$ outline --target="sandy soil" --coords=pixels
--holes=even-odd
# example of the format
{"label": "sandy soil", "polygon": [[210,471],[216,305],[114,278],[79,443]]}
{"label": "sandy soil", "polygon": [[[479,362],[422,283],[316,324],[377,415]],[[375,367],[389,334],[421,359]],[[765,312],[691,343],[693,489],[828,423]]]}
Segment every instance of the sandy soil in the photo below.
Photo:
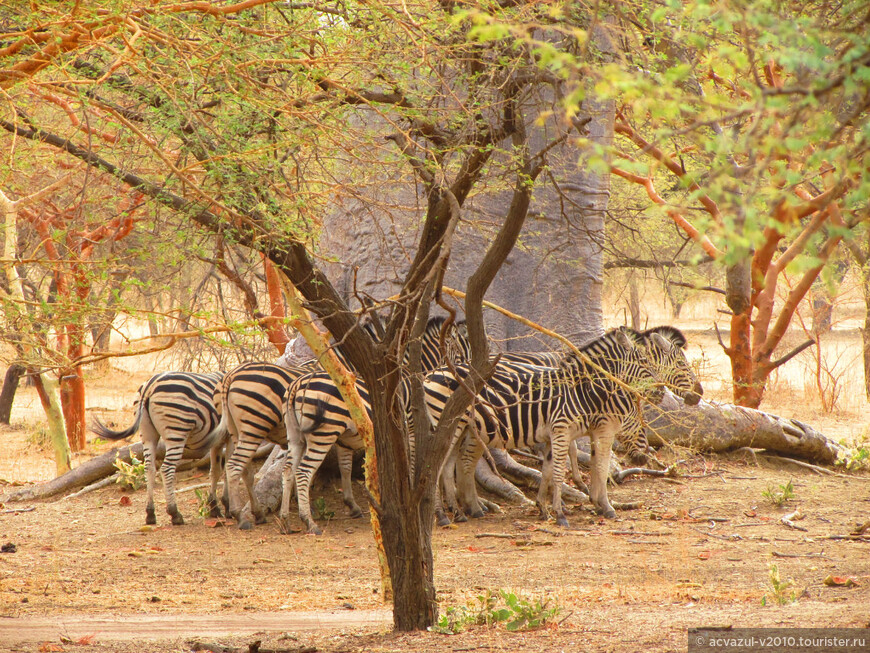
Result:
{"label": "sandy soil", "polygon": [[[334,513],[322,536],[281,535],[273,521],[246,533],[229,526],[209,526],[197,515],[198,501],[193,490],[180,493],[179,505],[189,524],[172,528],[158,494],[158,527],[144,528],[145,490],[129,493],[112,486],[76,498],[0,505],[0,545],[14,544],[15,552],[0,553],[0,651],[175,652],[192,650],[192,640],[242,647],[261,639],[263,648],[324,651],[561,650],[656,651],[686,650],[688,627],[713,626],[870,627],[870,542],[842,539],[870,517],[870,475],[820,475],[794,466],[736,456],[715,457],[663,452],[662,459],[687,458],[680,479],[633,479],[611,490],[613,500],[642,502],[642,509],[621,512],[616,521],[603,521],[582,505],[571,512],[571,530],[561,530],[516,507],[504,506],[504,513],[434,532],[435,575],[440,607],[475,605],[485,591],[509,590],[530,599],[544,599],[561,610],[552,624],[536,632],[510,633],[502,626],[474,626],[457,635],[391,633],[388,607],[383,602],[368,521],[346,519],[335,479],[324,480],[314,490]],[[7,484],[42,480],[53,477],[52,453],[37,443],[40,419],[36,398],[26,389],[17,400],[12,427],[0,430],[0,495]],[[866,433],[867,403],[854,398],[842,411],[823,415],[783,377],[772,389],[767,409],[810,421],[832,437],[852,439]],[[121,372],[89,380],[89,406],[103,415],[115,412],[119,425],[129,423],[135,389],[150,373]],[[796,497],[783,507],[774,506],[763,493],[792,481]],[[203,474],[183,473],[179,487],[188,488],[207,481]],[[797,508],[805,515],[794,531],[779,520]],[[770,579],[774,564],[788,587],[777,594]],[[828,576],[852,581],[850,586],[826,586]],[[104,451],[105,445],[91,445],[83,458]]]}
{"label": "sandy soil", "polygon": [[[563,531],[515,507],[505,506],[504,514],[435,531],[437,597],[442,607],[472,604],[485,590],[510,590],[531,598],[543,597],[561,609],[557,624],[533,633],[511,634],[502,627],[477,627],[457,636],[389,634],[381,596],[372,540],[365,520],[345,519],[338,491],[331,480],[318,489],[335,515],[321,537],[280,534],[273,522],[246,533],[231,527],[209,527],[198,517],[195,493],[183,492],[180,505],[190,524],[173,528],[161,513],[158,528],[144,528],[144,491],[129,493],[110,487],[71,499],[4,506],[0,515],[0,544],[13,543],[17,551],[0,556],[0,650],[30,651],[53,650],[45,642],[72,651],[189,651],[191,638],[245,645],[257,637],[277,648],[313,646],[322,651],[495,649],[556,651],[579,646],[618,651],[685,649],[687,626],[870,626],[870,543],[839,539],[870,515],[870,479],[819,476],[807,471],[745,461],[693,458],[683,477],[670,482],[652,479],[630,481],[612,491],[615,500],[643,501],[644,509],[621,513],[617,521],[603,521],[581,507],[572,512],[572,530]],[[796,499],[777,509],[762,496],[766,490],[793,481]],[[772,564],[791,585],[784,594],[798,598],[779,606],[769,577]],[[105,618],[108,614],[130,629],[126,635],[95,621],[73,628],[84,616]],[[792,530],[778,520],[797,507],[807,516],[799,523],[806,531]],[[35,634],[26,632],[27,619],[63,619]],[[323,618],[312,631],[296,613],[318,610]],[[828,587],[823,582],[829,575],[852,578],[856,587]],[[242,615],[254,617],[216,631],[213,624]],[[147,617],[162,617],[176,629],[157,629]],[[181,487],[204,481],[187,475]],[[344,617],[356,613],[364,627]],[[190,614],[210,620],[184,622]]]}

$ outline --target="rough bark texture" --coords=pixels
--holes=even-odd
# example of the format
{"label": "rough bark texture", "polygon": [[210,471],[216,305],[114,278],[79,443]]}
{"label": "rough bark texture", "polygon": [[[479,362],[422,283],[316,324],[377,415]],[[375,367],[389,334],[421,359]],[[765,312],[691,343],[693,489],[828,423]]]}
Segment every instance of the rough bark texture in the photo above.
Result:
{"label": "rough bark texture", "polygon": [[688,407],[667,392],[665,398],[658,407],[648,408],[646,412],[648,421],[647,436],[651,444],[658,445],[667,442],[701,451],[722,452],[745,447],[763,449],[780,454],[822,464],[833,464],[843,452],[841,447],[810,426],[794,420],[735,405],[715,405],[702,400],[697,407]]}
{"label": "rough bark texture", "polygon": [[7,369],[4,378],[2,389],[0,392],[0,424],[10,424],[12,406],[16,392],[18,387],[19,381],[25,370],[23,366],[16,364],[12,364]]}

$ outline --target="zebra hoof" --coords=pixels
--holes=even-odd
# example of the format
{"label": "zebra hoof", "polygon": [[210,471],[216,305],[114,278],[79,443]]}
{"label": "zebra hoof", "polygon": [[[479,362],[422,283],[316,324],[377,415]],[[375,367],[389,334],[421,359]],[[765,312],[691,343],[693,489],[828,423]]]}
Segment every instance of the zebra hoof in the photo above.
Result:
{"label": "zebra hoof", "polygon": [[184,525],[185,523],[184,519],[181,514],[177,513],[171,515],[171,521],[173,525],[178,525],[176,526]]}
{"label": "zebra hoof", "polygon": [[557,516],[556,521],[557,525],[564,528],[569,528],[569,523],[565,516],[563,515],[559,515],[561,516]]}
{"label": "zebra hoof", "polygon": [[454,522],[459,523],[464,523],[468,521],[468,517],[461,511],[458,511],[454,513]]}
{"label": "zebra hoof", "polygon": [[362,518],[363,516],[361,509],[357,508],[355,509],[351,509],[349,514],[350,518],[357,519]]}
{"label": "zebra hoof", "polygon": [[156,525],[157,523],[155,512],[153,510],[149,511],[146,511],[146,519],[145,521],[146,525]]}
{"label": "zebra hoof", "polygon": [[250,530],[254,527],[253,526],[249,520],[245,519],[241,520],[238,525],[239,530]]}
{"label": "zebra hoof", "polygon": [[438,527],[448,527],[452,524],[450,520],[445,514],[441,513],[443,514],[436,515],[436,523]]}
{"label": "zebra hoof", "polygon": [[278,527],[279,533],[286,535],[293,533],[290,523],[289,517],[278,516],[276,519],[276,523]]}
{"label": "zebra hoof", "polygon": [[308,534],[317,535],[322,535],[322,531],[317,525],[313,525],[308,528]]}
{"label": "zebra hoof", "polygon": [[260,525],[265,524],[267,521],[265,514],[255,515],[255,524]]}
{"label": "zebra hoof", "polygon": [[596,510],[603,517],[607,519],[615,519],[617,516],[615,510],[611,507],[607,507],[609,508]]}

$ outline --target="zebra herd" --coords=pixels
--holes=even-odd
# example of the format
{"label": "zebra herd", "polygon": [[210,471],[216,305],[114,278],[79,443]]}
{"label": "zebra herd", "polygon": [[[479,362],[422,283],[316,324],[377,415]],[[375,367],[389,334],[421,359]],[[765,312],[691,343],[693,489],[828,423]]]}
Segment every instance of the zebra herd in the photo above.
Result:
{"label": "zebra herd", "polygon": [[[589,496],[597,511],[607,517],[616,516],[606,494],[611,448],[618,433],[639,449],[646,449],[640,402],[658,403],[666,387],[691,405],[699,402],[703,389],[685,357],[686,338],[677,328],[664,326],[641,332],[625,327],[612,330],[573,353],[510,353],[500,355],[493,372],[461,420],[438,483],[449,510],[460,516],[463,510],[475,517],[483,515],[483,505],[477,494],[474,471],[486,448],[533,449],[543,453],[542,482],[535,502],[544,518],[550,504],[558,524],[567,526],[561,499],[561,482],[569,462],[576,483],[581,483],[574,441],[587,434],[593,446]],[[223,505],[242,529],[253,527],[244,515],[241,484],[244,480],[255,524],[266,520],[253,488],[252,456],[263,443],[274,442],[288,450],[282,473],[283,489],[279,522],[286,529],[294,489],[300,518],[309,533],[321,533],[311,514],[309,496],[310,482],[330,449],[336,446],[344,501],[353,517],[363,514],[352,493],[351,474],[354,451],[364,447],[348,409],[332,379],[313,360],[291,368],[264,362],[247,362],[226,374],[161,373],[154,376],[139,389],[137,417],[131,428],[115,432],[96,420],[91,429],[101,437],[118,440],[140,432],[143,444],[147,485],[146,524],[156,524],[153,499],[157,449],[162,438],[166,451],[162,468],[168,513],[174,525],[185,523],[175,501],[175,468],[182,457],[202,457],[208,451],[211,463],[209,505],[212,517],[220,514],[216,490],[221,471],[220,456],[226,450]],[[430,422],[437,422],[450,395],[463,384],[469,373],[470,346],[461,323],[445,325],[444,317],[431,319],[422,338],[423,389]],[[413,448],[414,436],[407,381],[400,388]],[[363,380],[356,380],[357,390],[368,408],[368,393]],[[439,522],[447,519],[439,507]],[[339,346],[335,350],[346,365]]]}

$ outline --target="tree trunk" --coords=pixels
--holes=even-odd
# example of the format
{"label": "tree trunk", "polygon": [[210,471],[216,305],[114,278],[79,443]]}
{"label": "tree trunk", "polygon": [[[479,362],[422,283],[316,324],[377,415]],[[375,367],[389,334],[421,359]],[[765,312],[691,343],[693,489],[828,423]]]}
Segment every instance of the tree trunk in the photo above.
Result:
{"label": "tree trunk", "polygon": [[61,404],[66,425],[67,437],[71,451],[76,452],[84,450],[85,446],[86,423],[85,408],[85,386],[81,367],[77,367],[69,374],[64,375],[60,381]]}
{"label": "tree trunk", "polygon": [[391,418],[387,406],[374,404],[372,408],[372,420],[375,437],[380,495],[379,515],[384,548],[389,563],[394,605],[394,627],[401,631],[424,630],[435,623],[437,616],[431,536],[434,520],[434,487],[415,504],[412,495],[407,454],[406,435]]}
{"label": "tree trunk", "polygon": [[14,363],[7,368],[0,394],[0,424],[10,424],[12,406],[19,382],[19,381],[25,370],[23,366]]}
{"label": "tree trunk", "polygon": [[631,327],[639,331],[643,329],[642,325],[640,301],[638,283],[636,276],[633,272],[629,274],[628,286],[629,292],[628,306],[631,317]]}
{"label": "tree trunk", "polygon": [[865,396],[870,400],[870,264],[865,262],[861,269],[862,279],[862,287],[865,306],[865,320],[861,331],[863,350],[863,360],[864,378]]}
{"label": "tree trunk", "polygon": [[46,373],[35,373],[33,375],[36,389],[45,413],[55,457],[57,475],[61,475],[70,470],[70,448],[64,421],[63,413],[56,391],[57,384],[50,379]]}
{"label": "tree trunk", "polygon": [[[286,308],[282,293],[282,285],[275,267],[268,258],[262,256],[271,316],[282,319],[286,317]],[[279,356],[283,354],[290,340],[281,322],[270,322],[266,328],[269,341],[278,351]]]}
{"label": "tree trunk", "polygon": [[810,426],[800,422],[740,406],[730,405],[716,405],[703,401],[696,407],[688,407],[668,392],[659,406],[646,408],[647,436],[651,444],[660,445],[666,442],[700,451],[723,452],[746,447],[762,449],[816,463],[833,464],[844,451],[840,446]]}

